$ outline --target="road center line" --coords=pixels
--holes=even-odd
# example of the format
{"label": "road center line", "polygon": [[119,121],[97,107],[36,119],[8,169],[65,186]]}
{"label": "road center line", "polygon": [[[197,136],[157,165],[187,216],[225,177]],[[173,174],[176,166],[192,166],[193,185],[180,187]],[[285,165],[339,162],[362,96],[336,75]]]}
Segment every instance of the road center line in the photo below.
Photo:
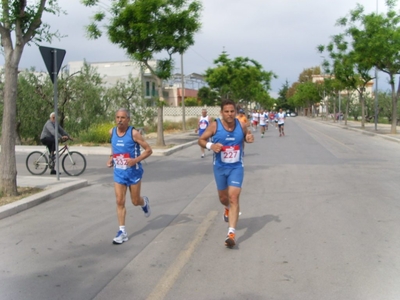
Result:
{"label": "road center line", "polygon": [[354,151],[356,150],[351,147],[350,147],[342,142],[328,135],[317,129],[313,127],[308,124],[301,124],[303,125],[309,129],[314,130],[314,132],[316,132],[337,143],[346,148],[352,151]]}
{"label": "road center line", "polygon": [[164,299],[168,292],[177,280],[180,273],[189,260],[197,246],[203,238],[218,213],[217,211],[212,211],[208,213],[208,214],[196,230],[193,241],[192,239],[179,254],[175,260],[170,266],[167,270],[164,275],[159,281],[153,290],[147,298],[149,300]]}

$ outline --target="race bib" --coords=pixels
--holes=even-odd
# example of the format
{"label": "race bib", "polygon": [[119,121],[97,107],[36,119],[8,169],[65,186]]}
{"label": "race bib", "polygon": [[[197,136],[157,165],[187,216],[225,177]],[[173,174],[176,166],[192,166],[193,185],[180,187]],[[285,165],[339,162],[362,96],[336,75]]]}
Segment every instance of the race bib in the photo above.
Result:
{"label": "race bib", "polygon": [[234,163],[239,161],[240,157],[240,147],[239,145],[236,145],[232,146],[223,146],[221,150],[221,161],[224,163]]}
{"label": "race bib", "polygon": [[199,126],[200,130],[201,128],[202,130],[207,128],[207,123],[203,122],[200,122]]}
{"label": "race bib", "polygon": [[129,159],[130,157],[129,153],[125,153],[121,154],[114,154],[113,157],[114,165],[116,169],[125,169],[129,168],[127,161],[128,157]]}

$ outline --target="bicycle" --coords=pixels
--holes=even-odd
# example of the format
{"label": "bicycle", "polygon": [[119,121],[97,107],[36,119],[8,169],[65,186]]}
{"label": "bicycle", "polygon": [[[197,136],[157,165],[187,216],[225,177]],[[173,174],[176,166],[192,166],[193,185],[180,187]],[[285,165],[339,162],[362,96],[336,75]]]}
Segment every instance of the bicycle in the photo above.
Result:
{"label": "bicycle", "polygon": [[[69,151],[69,148],[67,144],[64,144],[59,151],[59,158],[61,162],[61,165],[65,173],[70,176],[78,176],[82,174],[85,170],[87,165],[85,157],[79,152],[75,151]],[[48,148],[46,147],[46,152],[35,151],[31,152],[27,157],[26,162],[26,166],[29,172],[33,175],[41,175],[46,172],[47,168],[54,169],[56,156],[54,154],[51,158]]]}

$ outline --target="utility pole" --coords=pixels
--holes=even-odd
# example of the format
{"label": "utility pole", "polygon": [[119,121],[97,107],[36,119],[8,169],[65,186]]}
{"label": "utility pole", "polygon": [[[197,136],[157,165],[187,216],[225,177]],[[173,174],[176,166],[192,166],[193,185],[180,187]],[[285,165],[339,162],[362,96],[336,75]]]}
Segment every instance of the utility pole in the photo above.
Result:
{"label": "utility pole", "polygon": [[[378,113],[378,70],[376,66],[375,67],[375,119],[375,131],[377,131]],[[376,2],[376,13],[378,16],[378,0]]]}
{"label": "utility pole", "polygon": [[185,94],[184,77],[183,60],[183,52],[181,55],[181,81],[182,89],[181,93],[182,99],[182,127],[183,131],[186,131],[185,116]]}

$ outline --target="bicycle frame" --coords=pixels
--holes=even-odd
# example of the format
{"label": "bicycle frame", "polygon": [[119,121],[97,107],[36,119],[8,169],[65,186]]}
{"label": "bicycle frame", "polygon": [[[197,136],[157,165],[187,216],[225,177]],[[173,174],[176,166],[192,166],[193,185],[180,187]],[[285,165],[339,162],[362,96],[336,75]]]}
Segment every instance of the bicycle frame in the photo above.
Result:
{"label": "bicycle frame", "polygon": [[[76,151],[70,151],[68,145],[64,144],[58,151],[58,158],[59,160],[58,165],[62,167],[66,174],[70,176],[77,176],[83,173],[86,168],[86,159],[80,152]],[[46,147],[45,151],[34,151],[30,153],[27,157],[26,161],[26,165],[29,172],[34,175],[41,175],[49,168],[54,171],[56,160],[54,155],[50,155],[50,150]]]}
{"label": "bicycle frame", "polygon": [[[59,149],[58,154],[59,152],[59,157],[60,159],[62,155],[67,151],[69,153],[68,145],[66,144],[65,144]],[[49,161],[53,159],[52,158],[50,154],[49,150],[46,146],[45,149],[46,149],[43,153],[43,155],[47,155],[48,158],[49,156]]]}

